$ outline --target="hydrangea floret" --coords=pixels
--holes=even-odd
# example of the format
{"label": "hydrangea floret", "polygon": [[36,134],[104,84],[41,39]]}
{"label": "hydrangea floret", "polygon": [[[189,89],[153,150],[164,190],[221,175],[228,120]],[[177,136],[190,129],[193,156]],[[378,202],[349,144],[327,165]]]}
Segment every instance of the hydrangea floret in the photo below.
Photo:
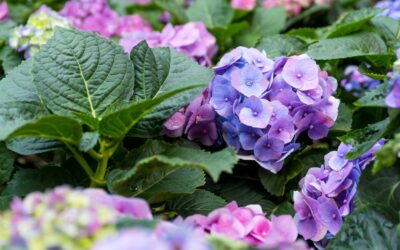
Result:
{"label": "hydrangea floret", "polygon": [[383,9],[382,13],[379,15],[391,17],[392,18],[398,20],[400,19],[400,1],[398,0],[392,0],[388,1],[381,1],[376,4],[375,7]]}
{"label": "hydrangea floret", "polygon": [[326,244],[328,240],[338,233],[341,228],[344,218],[352,212],[354,208],[354,201],[356,194],[360,176],[365,167],[374,160],[375,154],[383,145],[385,139],[381,139],[367,152],[355,159],[351,160],[346,159],[347,153],[351,150],[352,146],[343,143],[339,145],[338,150],[328,153],[324,158],[324,164],[319,168],[310,168],[305,176],[299,183],[301,190],[294,192],[294,207],[296,212],[295,219],[299,233],[305,239]]}
{"label": "hydrangea floret", "polygon": [[[389,81],[392,87],[385,100],[386,105],[393,108],[400,108],[400,59],[399,59],[394,63],[393,70],[390,74],[391,75]],[[400,58],[400,50],[398,50],[397,53],[397,58]]]}
{"label": "hydrangea floret", "polygon": [[9,18],[9,12],[7,3],[5,1],[0,3],[0,22],[7,21]]}
{"label": "hydrangea floret", "polygon": [[367,91],[369,91],[377,87],[380,83],[380,81],[369,77],[363,74],[359,71],[358,67],[354,65],[351,65],[346,67],[344,73],[346,78],[341,81],[341,85],[346,91],[351,93],[356,97],[360,97]]}
{"label": "hydrangea floret", "polygon": [[205,26],[202,22],[190,22],[183,25],[174,26],[168,23],[161,32],[151,32],[147,31],[139,32],[131,32],[123,34],[119,44],[124,47],[125,51],[129,53],[133,47],[143,40],[146,40],[149,46],[153,48],[156,47],[171,47],[179,51],[196,60],[200,64],[206,66],[210,66],[212,62],[211,61],[217,51],[216,40],[214,36],[208,32]]}
{"label": "hydrangea floret", "polygon": [[307,132],[309,139],[318,140],[324,138],[328,133],[329,128],[333,126],[338,114],[339,100],[332,96],[337,87],[337,81],[319,68],[316,62],[304,54],[299,56],[279,57],[274,60],[268,58],[265,53],[252,48],[239,47],[225,55],[214,69],[215,75],[210,85],[211,94],[210,103],[215,110],[223,138],[228,145],[234,148],[241,158],[255,160],[263,167],[271,172],[276,173],[282,169],[284,159],[300,146],[295,142],[303,132]]}
{"label": "hydrangea floret", "polygon": [[64,7],[59,13],[69,19],[76,28],[83,30],[96,32],[104,37],[111,38],[116,36],[120,36],[126,33],[144,31],[151,31],[152,29],[150,23],[136,14],[121,17],[113,10],[111,8],[106,0],[71,0],[66,3]]}
{"label": "hydrangea floret", "polygon": [[72,189],[66,186],[62,186],[45,193],[32,192],[23,200],[16,198],[12,202],[10,210],[0,215],[0,249],[60,249],[56,247],[62,245],[62,249],[89,249],[95,240],[115,231],[114,225],[119,219],[128,217],[129,218],[148,220],[152,219],[151,209],[145,200],[134,198],[126,198],[121,196],[111,195],[100,189]]}
{"label": "hydrangea floret", "polygon": [[33,55],[39,51],[41,46],[47,42],[53,35],[55,27],[70,28],[72,27],[69,21],[65,18],[59,15],[58,13],[43,5],[34,13],[30,16],[28,20],[26,25],[17,27],[13,31],[9,42],[11,47],[16,49],[21,52],[24,52],[24,57],[28,58]]}

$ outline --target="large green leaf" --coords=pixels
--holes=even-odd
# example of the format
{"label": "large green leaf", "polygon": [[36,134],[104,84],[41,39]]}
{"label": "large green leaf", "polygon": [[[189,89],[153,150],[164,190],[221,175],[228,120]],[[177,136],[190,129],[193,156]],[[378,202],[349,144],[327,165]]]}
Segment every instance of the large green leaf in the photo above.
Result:
{"label": "large green leaf", "polygon": [[220,197],[208,191],[204,190],[198,190],[194,193],[189,195],[182,195],[173,199],[169,200],[166,205],[167,209],[175,212],[183,216],[187,216],[195,214],[203,214],[205,215],[218,208],[220,208],[226,205],[226,201],[225,201]]}
{"label": "large green leaf", "polygon": [[265,189],[270,193],[276,196],[283,196],[285,193],[285,187],[288,182],[295,177],[302,171],[303,167],[302,163],[298,160],[294,160],[285,166],[285,168],[276,174],[270,172],[264,169],[259,168],[259,177],[262,184]]}
{"label": "large green leaf", "polygon": [[261,37],[265,36],[269,36],[277,34],[284,29],[287,15],[285,9],[282,7],[277,7],[275,8],[266,9],[262,8],[257,8],[254,13],[252,24],[252,31]]}
{"label": "large green leaf", "polygon": [[37,95],[35,87],[32,82],[32,77],[30,73],[31,67],[31,60],[29,60],[24,62],[9,73],[5,78],[0,81],[0,122],[1,126],[0,131],[0,140],[4,140],[9,134],[17,128],[44,115],[48,114],[48,112]]}
{"label": "large green leaf", "polygon": [[354,103],[355,106],[362,107],[387,107],[386,102],[385,104],[385,99],[391,87],[388,83],[389,82],[384,82],[376,87],[375,89],[369,91],[363,96]]}
{"label": "large green leaf", "polygon": [[396,165],[391,168],[382,169],[379,173],[375,174],[371,173],[370,168],[363,172],[358,189],[358,203],[364,205],[372,205],[380,208],[380,209],[387,217],[391,217],[393,221],[399,222],[400,202],[400,172],[399,167],[400,166]]}
{"label": "large green leaf", "polygon": [[380,139],[384,136],[386,130],[390,123],[390,119],[388,118],[378,123],[370,124],[364,128],[351,131],[345,135],[339,138],[344,143],[352,145],[352,149],[350,151],[347,155],[347,159],[354,159],[360,156],[367,151]]}
{"label": "large green leaf", "polygon": [[376,33],[368,32],[364,32],[337,38],[320,40],[320,41],[316,43],[311,45],[308,49],[307,54],[314,59],[319,60],[328,60],[348,58],[366,56],[381,55],[385,55],[388,53],[386,44]]}
{"label": "large green leaf", "polygon": [[188,17],[185,11],[181,5],[178,1],[179,0],[154,0],[154,3],[164,10],[170,12],[176,18],[181,22],[187,22],[188,18]]}
{"label": "large green leaf", "polygon": [[[148,76],[155,71],[153,68],[143,68],[144,72],[139,74],[139,84],[144,83],[150,91],[151,95],[146,95],[155,98],[167,92],[174,91],[186,87],[198,85],[196,88],[189,89],[163,102],[142,119],[129,133],[130,136],[147,138],[159,136],[162,128],[162,124],[176,111],[187,104],[200,94],[203,89],[205,89],[211,80],[213,75],[211,70],[201,66],[186,56],[170,48],[156,48],[146,52],[151,55],[146,56],[146,61],[145,65],[153,65],[152,60],[151,52],[153,53],[157,66],[156,70],[157,74],[156,78]],[[140,54],[134,54],[133,60],[144,60],[140,58],[135,58]],[[141,44],[142,50],[145,50],[145,46]],[[146,82],[153,78],[152,82]]]}
{"label": "large green leaf", "polygon": [[8,181],[11,176],[14,166],[15,155],[7,149],[4,143],[0,143],[0,184],[2,184]]}
{"label": "large green leaf", "polygon": [[400,23],[395,19],[390,17],[384,16],[377,16],[371,20],[371,24],[375,27],[377,33],[378,32],[390,45],[394,45],[399,40],[400,36]]}
{"label": "large green leaf", "polygon": [[142,101],[135,103],[131,104],[129,107],[121,109],[121,110],[110,114],[105,117],[100,121],[99,126],[99,133],[114,138],[121,138],[125,136],[133,126],[137,124],[146,114],[157,106],[164,101],[182,92],[198,87],[198,84],[193,86],[185,87],[168,92],[153,99]]}
{"label": "large green leaf", "polygon": [[343,131],[347,132],[351,130],[352,122],[352,111],[348,106],[343,103],[340,103],[339,108],[339,113],[334,125],[331,129],[331,131]]}
{"label": "large green leaf", "polygon": [[382,11],[375,8],[367,8],[365,9],[358,10],[351,12],[345,13],[342,17],[329,28],[329,32],[325,34],[325,37],[330,38],[346,35],[361,29],[366,23]]}
{"label": "large green leaf", "polygon": [[123,49],[112,41],[101,37],[95,34],[76,30],[69,30],[60,28],[56,28],[55,34],[34,58],[33,69],[33,80],[43,101],[50,110],[55,114],[72,116],[76,113],[90,114],[94,118],[101,118],[108,107],[118,102],[129,100],[134,84],[134,71],[132,63]]}
{"label": "large green leaf", "polygon": [[16,138],[6,141],[6,143],[7,147],[11,150],[19,154],[24,155],[32,155],[57,150],[63,148],[64,144],[64,143],[59,141],[42,138]]}
{"label": "large green leaf", "polygon": [[8,137],[8,139],[18,138],[22,137],[29,138],[43,138],[57,140],[67,143],[78,145],[82,135],[82,128],[79,122],[71,118],[53,115],[48,115],[30,123],[28,123],[18,128],[11,133]]}
{"label": "large green leaf", "polygon": [[267,53],[268,57],[273,58],[277,56],[287,56],[304,53],[306,49],[306,43],[300,39],[296,37],[287,35],[276,35],[274,36],[268,36],[261,39],[257,46],[257,49],[263,50]]}
{"label": "large green leaf", "polygon": [[0,61],[3,69],[5,73],[8,73],[17,66],[21,63],[22,59],[19,53],[14,49],[8,46],[6,46],[0,49]]}
{"label": "large green leaf", "polygon": [[368,249],[400,249],[400,238],[396,230],[396,225],[391,221],[377,211],[376,211],[374,205],[360,209],[346,218],[342,228],[338,235],[333,238],[328,245],[327,250],[345,250]]}
{"label": "large green leaf", "polygon": [[[222,172],[231,173],[233,167],[237,160],[236,156],[232,149],[228,148],[215,153],[206,152],[200,149],[196,149],[183,146],[174,145],[161,141],[149,141],[141,148],[135,151],[137,154],[136,162],[133,168],[125,170],[119,169],[114,170],[110,175],[108,179],[108,183],[109,187],[112,192],[122,194],[128,196],[136,195],[145,192],[155,184],[172,174],[176,175],[176,169],[183,168],[192,168],[205,170],[216,182]],[[181,188],[181,189],[186,187],[171,187],[169,190]],[[195,182],[196,187],[201,182]],[[192,175],[196,173],[199,173],[191,171]],[[180,185],[179,182],[172,184]],[[149,169],[154,169],[154,171],[149,171]],[[145,180],[143,176],[147,176]]]}
{"label": "large green leaf", "polygon": [[14,175],[3,192],[2,195],[24,196],[32,192],[37,191],[44,191],[48,189],[56,187],[63,184],[75,185],[76,181],[72,175],[64,168],[54,166],[50,166],[39,169],[19,169]]}
{"label": "large green leaf", "polygon": [[190,21],[194,22],[198,21],[202,21],[206,27],[211,29],[218,28],[226,28],[231,22],[233,18],[234,14],[232,7],[224,0],[198,0],[193,3],[187,10],[187,15]]}

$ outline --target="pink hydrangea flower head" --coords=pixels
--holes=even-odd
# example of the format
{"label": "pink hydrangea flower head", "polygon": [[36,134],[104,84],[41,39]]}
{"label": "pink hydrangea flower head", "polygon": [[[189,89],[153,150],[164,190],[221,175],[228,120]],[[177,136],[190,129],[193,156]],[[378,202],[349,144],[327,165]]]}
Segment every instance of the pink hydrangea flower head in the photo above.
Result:
{"label": "pink hydrangea flower head", "polygon": [[0,3],[0,22],[1,22],[5,21],[9,19],[9,12],[8,7],[6,2],[5,1]]}

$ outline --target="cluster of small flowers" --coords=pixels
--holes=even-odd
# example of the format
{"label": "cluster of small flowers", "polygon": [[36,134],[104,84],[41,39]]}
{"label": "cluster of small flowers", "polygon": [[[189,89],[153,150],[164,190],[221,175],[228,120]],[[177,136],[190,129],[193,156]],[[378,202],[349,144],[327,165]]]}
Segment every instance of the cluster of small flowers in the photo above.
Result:
{"label": "cluster of small flowers", "polygon": [[317,242],[322,240],[322,244],[326,243],[331,237],[339,232],[343,222],[343,218],[351,213],[354,208],[354,201],[360,176],[362,171],[368,164],[374,160],[375,154],[384,145],[384,139],[380,139],[368,152],[353,160],[347,160],[346,155],[351,149],[351,145],[340,144],[338,151],[333,151],[327,154],[324,159],[324,165],[320,168],[310,168],[305,176],[300,182],[301,191],[294,192],[294,207],[296,212],[295,219],[299,232],[306,240],[310,239]]}
{"label": "cluster of small flowers", "polygon": [[395,108],[400,108],[400,48],[397,52],[397,56],[398,60],[394,63],[393,70],[390,74],[391,76],[389,82],[392,86],[392,88],[385,100],[386,104],[390,107]]}
{"label": "cluster of small flowers", "polygon": [[155,229],[137,228],[130,228],[119,231],[117,234],[100,240],[93,245],[92,250],[108,250],[112,249],[125,250],[146,250],[150,249],[155,250],[211,250],[213,249],[211,245],[204,236],[204,234],[183,223],[175,223],[163,221],[157,225]]}
{"label": "cluster of small flowers", "polygon": [[30,16],[25,26],[20,26],[14,29],[10,38],[9,45],[21,52],[24,51],[24,57],[27,58],[36,53],[40,50],[40,46],[46,43],[52,36],[54,32],[54,28],[57,26],[65,28],[70,28],[72,27],[69,21],[65,18],[61,16],[56,12],[47,7],[44,5],[35,12]]}
{"label": "cluster of small flowers", "polygon": [[9,18],[9,12],[8,7],[6,2],[1,2],[0,5],[0,22],[3,22],[8,20]]}
{"label": "cluster of small flowers", "polygon": [[0,249],[62,249],[56,247],[61,244],[63,249],[89,249],[95,240],[102,237],[107,234],[112,234],[115,230],[115,224],[117,220],[126,217],[149,220],[152,219],[151,211],[147,203],[143,200],[109,195],[102,190],[97,189],[74,190],[64,186],[46,193],[31,193],[23,201],[16,197],[11,204],[11,210],[0,215]]}
{"label": "cluster of small flowers", "polygon": [[217,51],[216,40],[214,36],[208,32],[206,28],[202,22],[190,22],[183,25],[173,26],[171,24],[167,24],[161,32],[150,31],[136,32],[132,32],[123,34],[119,44],[124,47],[125,51],[129,53],[133,47],[143,40],[146,40],[150,47],[171,47],[179,51],[196,60],[200,65],[209,66],[212,64],[211,60]]}
{"label": "cluster of small flowers", "polygon": [[287,12],[288,13],[294,15],[298,15],[304,9],[308,8],[312,5],[315,4],[330,4],[331,0],[265,0],[262,4],[263,7],[269,9],[269,8],[273,8],[279,6],[283,6]]}
{"label": "cluster of small flowers", "polygon": [[218,115],[217,119],[222,128],[222,135],[227,144],[235,149],[239,156],[245,159],[256,160],[262,167],[276,174],[282,168],[284,159],[300,146],[294,142],[302,132],[307,131],[310,139],[317,140],[323,138],[328,134],[329,128],[333,126],[338,114],[338,108],[340,101],[332,96],[337,87],[336,80],[320,69],[316,62],[305,55],[286,57],[278,57],[274,61],[270,59],[263,53],[253,48],[238,47],[223,57],[214,69],[215,75],[210,85],[211,93],[210,103]]}
{"label": "cluster of small flowers", "polygon": [[183,108],[177,112],[168,120],[164,124],[162,133],[169,137],[175,138],[180,137],[184,134],[186,134],[189,140],[199,140],[203,145],[208,146],[214,145],[214,144],[218,138],[218,133],[215,119],[217,114],[209,103],[210,98],[209,93],[209,89],[206,90],[185,108]]}
{"label": "cluster of small flowers", "polygon": [[243,241],[253,246],[263,249],[298,249],[296,250],[308,249],[307,245],[302,241],[296,241],[298,233],[294,220],[290,215],[272,216],[271,220],[268,220],[262,210],[261,206],[257,205],[250,205],[243,207],[239,207],[236,202],[231,202],[224,207],[215,210],[207,216],[198,214],[187,217],[184,222],[198,229],[207,234],[214,235],[221,235],[236,240]]}
{"label": "cluster of small flowers", "polygon": [[392,0],[390,1],[381,1],[376,4],[375,7],[383,9],[383,10],[381,14],[383,16],[387,16],[392,18],[398,20],[400,19],[400,0]]}
{"label": "cluster of small flowers", "polygon": [[367,91],[371,90],[375,88],[380,84],[380,80],[373,79],[359,72],[358,67],[353,65],[351,65],[346,67],[345,72],[344,70],[345,78],[341,82],[342,87],[348,92],[351,92],[355,97],[359,97],[361,96]]}
{"label": "cluster of small flowers", "polygon": [[64,7],[59,13],[69,19],[75,27],[82,30],[96,32],[105,37],[109,38],[122,35],[126,33],[138,31],[151,31],[152,29],[151,25],[145,20],[138,15],[123,16],[121,17],[109,6],[107,0],[71,0],[66,3]]}

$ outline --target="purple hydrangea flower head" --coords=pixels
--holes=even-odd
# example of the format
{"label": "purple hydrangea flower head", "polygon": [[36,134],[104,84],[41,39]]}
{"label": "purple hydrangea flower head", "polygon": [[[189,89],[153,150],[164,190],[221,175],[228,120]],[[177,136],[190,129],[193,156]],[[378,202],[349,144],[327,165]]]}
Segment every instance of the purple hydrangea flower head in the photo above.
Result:
{"label": "purple hydrangea flower head", "polygon": [[123,35],[124,34],[138,32],[151,32],[152,30],[150,23],[134,13],[134,15],[120,17],[108,4],[107,0],[71,0],[66,3],[64,7],[59,13],[72,22],[75,27],[82,30],[95,32],[105,37],[110,38]]}
{"label": "purple hydrangea flower head", "polygon": [[306,240],[310,239],[316,242],[326,242],[329,237],[336,235],[339,231],[343,222],[343,218],[351,213],[354,208],[354,201],[361,172],[368,164],[374,160],[375,154],[383,145],[384,140],[380,140],[367,152],[355,159],[349,161],[345,158],[347,154],[351,149],[350,145],[341,144],[337,151],[330,152],[324,158],[324,165],[320,168],[310,168],[305,176],[300,182],[300,192],[294,192],[294,207],[296,212],[295,219],[299,232]]}
{"label": "purple hydrangea flower head", "polygon": [[207,66],[211,65],[211,61],[217,51],[216,40],[214,36],[208,32],[206,28],[202,22],[190,22],[183,25],[175,26],[175,27],[168,23],[161,32],[150,31],[141,29],[140,34],[136,34],[138,31],[122,34],[122,38],[120,44],[124,47],[125,51],[129,53],[133,47],[143,40],[147,41],[150,47],[171,47],[183,53],[197,61],[199,64]]}
{"label": "purple hydrangea flower head", "polygon": [[269,59],[264,52],[251,48],[238,47],[222,57],[220,61],[214,69],[215,75],[210,84],[210,104],[215,109],[224,140],[229,146],[233,147],[241,158],[256,161],[263,167],[276,174],[283,166],[283,161],[299,146],[295,142],[302,132],[306,132],[311,139],[316,140],[322,139],[327,135],[329,128],[333,126],[338,114],[339,100],[332,96],[337,87],[336,81],[325,72],[320,70],[318,65],[306,55],[287,57],[279,57],[274,60]]}
{"label": "purple hydrangea flower head", "polygon": [[352,93],[355,97],[359,97],[363,95],[366,91],[369,91],[377,87],[380,83],[380,81],[378,80],[373,79],[360,73],[357,66],[356,66],[351,65],[346,67],[345,72],[344,70],[345,78],[341,82],[342,87],[348,92]]}
{"label": "purple hydrangea flower head", "polygon": [[209,103],[210,101],[209,90],[207,89],[202,92],[203,93],[190,103],[187,107],[180,110],[170,117],[164,124],[162,134],[173,138],[180,137],[186,133],[188,140],[198,141],[207,146],[213,145],[219,137],[217,129],[216,118],[216,113],[213,108]]}
{"label": "purple hydrangea flower head", "polygon": [[400,73],[396,72],[392,75],[392,76],[390,80],[392,87],[391,91],[390,91],[385,100],[387,106],[394,108],[400,108]]}
{"label": "purple hydrangea flower head", "polygon": [[380,8],[382,9],[382,13],[379,15],[391,17],[392,18],[398,20],[400,19],[400,1],[396,0],[385,0],[383,1],[379,1],[375,6],[376,8]]}
{"label": "purple hydrangea flower head", "polygon": [[7,3],[5,1],[0,3],[0,22],[1,22],[5,21],[9,19],[9,12]]}

